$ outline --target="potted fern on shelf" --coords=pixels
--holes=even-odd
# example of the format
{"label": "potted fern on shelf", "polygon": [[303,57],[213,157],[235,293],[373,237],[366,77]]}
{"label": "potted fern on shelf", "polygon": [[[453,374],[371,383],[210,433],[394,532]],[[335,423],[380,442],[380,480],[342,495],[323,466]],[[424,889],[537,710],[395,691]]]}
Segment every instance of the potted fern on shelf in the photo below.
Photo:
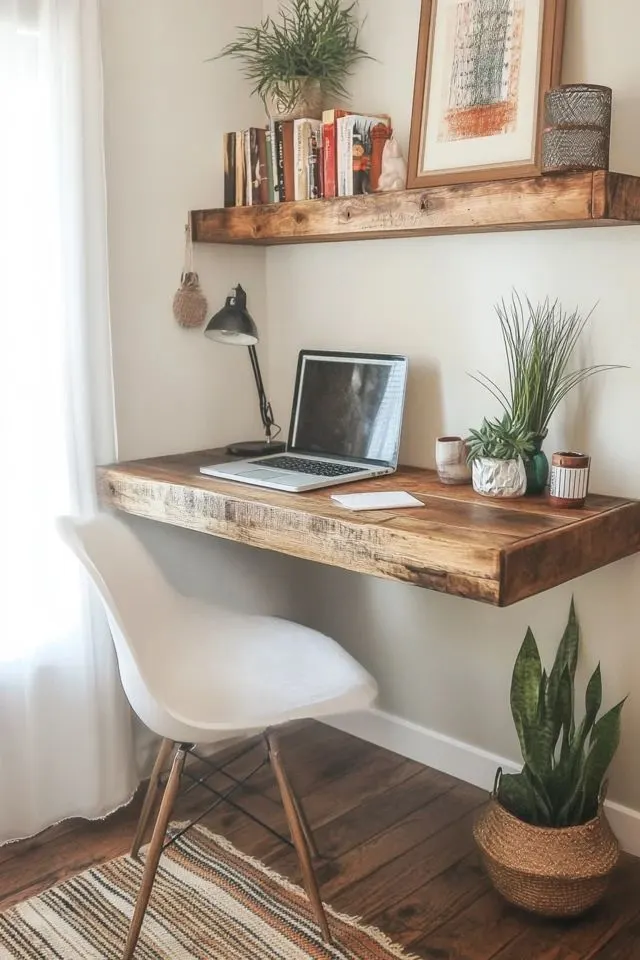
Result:
{"label": "potted fern on shelf", "polygon": [[468,460],[472,466],[472,482],[475,491],[486,496],[510,498],[522,496],[526,489],[526,476],[524,459],[534,451],[534,439],[530,431],[514,421],[506,412],[502,419],[489,421],[485,418],[480,429],[470,431],[470,435],[467,439]]}
{"label": "potted fern on shelf", "polygon": [[600,364],[569,370],[570,363],[580,337],[593,311],[584,316],[578,310],[566,311],[558,300],[552,301],[548,298],[535,305],[527,298],[522,299],[515,290],[510,302],[501,301],[496,307],[507,361],[509,386],[503,391],[496,382],[481,372],[473,377],[493,394],[514,422],[521,423],[534,437],[534,449],[524,459],[527,476],[527,493],[541,493],[546,487],[549,471],[548,460],[542,449],[551,418],[560,403],[573,388],[597,373],[618,368],[617,365]]}
{"label": "potted fern on shelf", "polygon": [[344,5],[342,0],[290,0],[287,4],[279,9],[277,18],[267,16],[257,27],[240,27],[236,39],[223,48],[218,57],[233,57],[241,62],[244,74],[253,84],[253,93],[261,97],[270,116],[280,119],[320,118],[324,99],[348,99],[345,82],[357,60],[369,57],[359,44],[360,24],[356,14],[357,2]]}
{"label": "potted fern on shelf", "polygon": [[498,774],[492,798],[474,826],[474,835],[493,884],[507,900],[525,909],[548,916],[573,916],[584,912],[602,898],[619,857],[619,847],[603,812],[606,772],[619,744],[622,701],[598,718],[602,700],[602,682],[599,664],[587,684],[584,716],[577,725],[575,719],[574,688],[579,649],[579,626],[572,600],[568,621],[549,675],[543,669],[534,635],[529,628],[514,667],[511,688],[511,709],[525,764],[519,774]]}

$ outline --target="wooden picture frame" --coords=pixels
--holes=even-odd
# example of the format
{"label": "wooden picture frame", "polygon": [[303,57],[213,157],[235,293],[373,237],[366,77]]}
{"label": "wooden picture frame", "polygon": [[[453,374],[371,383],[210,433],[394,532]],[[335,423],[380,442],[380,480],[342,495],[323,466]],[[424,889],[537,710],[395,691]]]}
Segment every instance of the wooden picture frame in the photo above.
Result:
{"label": "wooden picture frame", "polygon": [[[540,175],[544,93],[560,82],[566,0],[506,0],[458,0],[422,0],[408,163],[408,188],[467,182],[477,182]],[[469,20],[475,10],[485,31],[469,30]],[[489,36],[488,23],[500,25]]]}

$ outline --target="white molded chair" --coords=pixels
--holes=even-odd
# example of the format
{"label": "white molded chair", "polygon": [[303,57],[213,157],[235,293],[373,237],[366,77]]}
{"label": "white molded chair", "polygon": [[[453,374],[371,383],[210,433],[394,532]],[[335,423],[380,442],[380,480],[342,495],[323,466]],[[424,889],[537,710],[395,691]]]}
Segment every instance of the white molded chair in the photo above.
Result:
{"label": "white molded chair", "polygon": [[274,617],[242,615],[180,594],[168,584],[140,542],[123,522],[106,513],[87,521],[61,517],[57,525],[62,537],[85,566],[99,592],[109,620],[124,690],[136,715],[163,740],[149,783],[131,853],[137,858],[156,801],[164,769],[175,749],[175,753],[146,859],[143,877],[122,960],[133,956],[148,903],[187,756],[195,744],[209,744],[237,735],[264,733],[268,755],[274,771],[308,895],[326,942],[332,941],[312,862],[316,851],[308,824],[284,768],[274,727],[293,719],[316,718],[368,708],[378,694],[374,679],[333,640],[309,628]]}

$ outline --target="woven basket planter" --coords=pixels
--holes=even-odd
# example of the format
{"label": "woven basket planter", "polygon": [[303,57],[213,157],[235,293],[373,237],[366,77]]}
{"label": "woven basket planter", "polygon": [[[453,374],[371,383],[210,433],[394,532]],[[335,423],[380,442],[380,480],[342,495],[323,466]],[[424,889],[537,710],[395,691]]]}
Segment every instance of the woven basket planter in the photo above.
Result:
{"label": "woven basket planter", "polygon": [[506,900],[530,912],[549,917],[569,917],[581,914],[596,904],[605,893],[612,873],[619,859],[619,846],[602,811],[594,819],[583,825],[565,828],[552,828],[532,826],[516,818],[493,798],[474,824],[474,836],[493,884]]}

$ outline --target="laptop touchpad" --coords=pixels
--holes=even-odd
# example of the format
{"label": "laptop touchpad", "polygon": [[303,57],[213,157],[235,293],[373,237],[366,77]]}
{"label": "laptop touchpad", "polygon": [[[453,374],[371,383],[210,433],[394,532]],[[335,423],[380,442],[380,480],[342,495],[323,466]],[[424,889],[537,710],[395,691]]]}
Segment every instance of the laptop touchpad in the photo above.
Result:
{"label": "laptop touchpad", "polygon": [[258,468],[253,470],[247,469],[242,471],[242,476],[262,480],[283,480],[283,475],[281,471],[273,471],[262,468]]}

